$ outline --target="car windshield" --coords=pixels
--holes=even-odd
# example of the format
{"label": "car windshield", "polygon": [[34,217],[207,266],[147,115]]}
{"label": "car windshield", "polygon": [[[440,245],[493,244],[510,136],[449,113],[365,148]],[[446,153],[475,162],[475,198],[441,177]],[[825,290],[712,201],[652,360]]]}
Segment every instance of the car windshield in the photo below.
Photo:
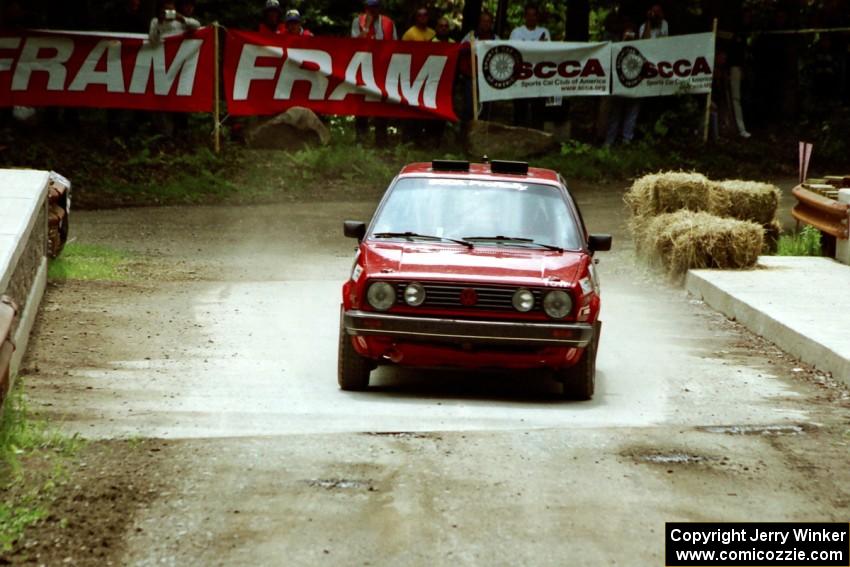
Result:
{"label": "car windshield", "polygon": [[392,189],[374,224],[371,237],[405,238],[404,233],[411,233],[408,239],[434,237],[442,239],[471,239],[476,246],[486,245],[533,248],[539,245],[575,250],[581,247],[578,227],[560,191],[551,186],[530,183],[465,179],[412,177],[400,179]]}

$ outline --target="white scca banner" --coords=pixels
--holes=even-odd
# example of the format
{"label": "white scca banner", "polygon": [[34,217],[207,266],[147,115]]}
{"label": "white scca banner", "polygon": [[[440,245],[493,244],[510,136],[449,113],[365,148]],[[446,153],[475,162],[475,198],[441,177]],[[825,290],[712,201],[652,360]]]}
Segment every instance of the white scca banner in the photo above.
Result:
{"label": "white scca banner", "polygon": [[483,41],[476,44],[476,49],[479,97],[481,102],[527,98],[608,95],[611,60],[611,43],[600,43],[540,42],[526,41]]}
{"label": "white scca banner", "polygon": [[692,94],[707,93],[711,92],[714,64],[714,33],[703,33],[680,36],[624,42],[612,44],[612,59],[614,68],[613,95],[629,97],[650,97],[688,93]]}

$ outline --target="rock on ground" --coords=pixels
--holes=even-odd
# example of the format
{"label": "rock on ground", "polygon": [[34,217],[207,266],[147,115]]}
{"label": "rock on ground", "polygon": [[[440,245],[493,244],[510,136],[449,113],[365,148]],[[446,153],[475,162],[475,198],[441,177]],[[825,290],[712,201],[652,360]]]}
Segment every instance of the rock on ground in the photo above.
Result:
{"label": "rock on ground", "polygon": [[472,155],[478,157],[486,155],[492,159],[499,159],[510,158],[521,159],[545,153],[556,148],[558,143],[552,134],[538,130],[511,126],[485,121],[476,121],[470,126],[468,151]]}
{"label": "rock on ground", "polygon": [[283,113],[263,121],[249,129],[246,137],[249,147],[261,149],[296,149],[315,144],[327,145],[331,139],[330,131],[312,110],[301,107],[293,107]]}

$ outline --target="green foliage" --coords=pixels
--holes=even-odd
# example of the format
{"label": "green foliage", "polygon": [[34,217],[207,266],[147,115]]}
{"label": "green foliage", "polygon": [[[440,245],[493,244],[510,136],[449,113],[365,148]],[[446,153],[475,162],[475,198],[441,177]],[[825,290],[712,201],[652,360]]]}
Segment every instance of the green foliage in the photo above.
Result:
{"label": "green foliage", "polygon": [[37,494],[21,502],[13,504],[6,502],[0,503],[0,551],[9,552],[14,542],[18,540],[29,526],[47,516],[47,510],[38,503]]}
{"label": "green foliage", "polygon": [[119,281],[127,278],[126,272],[122,271],[128,261],[127,255],[119,251],[107,247],[82,244],[72,242],[67,244],[61,255],[50,263],[48,274],[49,279],[53,281],[74,280],[88,280]]}
{"label": "green foliage", "polygon": [[24,392],[23,379],[18,378],[15,387],[6,400],[0,420],[0,469],[5,475],[10,471],[19,470],[21,456],[37,450],[50,450],[58,453],[71,455],[76,452],[82,444],[82,440],[76,435],[69,437],[64,435],[45,421],[31,418]]}
{"label": "green foliage", "polygon": [[679,139],[696,138],[701,139],[704,123],[704,114],[705,106],[704,97],[700,97],[688,95],[687,89],[683,88],[679,95],[674,97],[666,97],[665,102],[665,109],[658,117],[648,135],[656,139],[674,138]]}
{"label": "green foliage", "polygon": [[[15,387],[6,400],[0,423],[0,487],[7,497],[0,504],[0,550],[8,552],[27,527],[47,516],[44,499],[52,493],[64,478],[66,473],[60,461],[50,461],[55,457],[71,457],[83,446],[83,440],[76,435],[68,437],[45,422],[30,416],[24,393],[22,379],[17,379]],[[42,453],[50,466],[48,475],[36,485],[28,485],[23,473],[22,459]]]}
{"label": "green foliage", "polygon": [[806,225],[799,232],[780,236],[778,243],[777,256],[821,256],[822,252],[820,231],[810,226]]}
{"label": "green foliage", "polygon": [[557,170],[567,179],[578,179],[594,181],[600,181],[608,179],[622,179],[636,176],[668,167],[671,159],[679,157],[666,152],[647,142],[638,142],[613,148],[592,146],[575,140],[562,144],[560,154],[549,154],[533,160],[534,165]]}

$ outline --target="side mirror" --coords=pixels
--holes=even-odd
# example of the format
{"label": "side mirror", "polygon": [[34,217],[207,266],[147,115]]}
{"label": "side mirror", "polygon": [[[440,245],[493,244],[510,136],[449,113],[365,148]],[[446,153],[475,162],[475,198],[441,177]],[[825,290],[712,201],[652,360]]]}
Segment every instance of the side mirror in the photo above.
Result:
{"label": "side mirror", "polygon": [[355,238],[361,241],[364,237],[366,232],[366,224],[363,222],[346,220],[348,221],[344,221],[344,237]]}
{"label": "side mirror", "polygon": [[605,251],[609,251],[612,246],[612,236],[608,234],[591,234],[588,239],[588,247],[591,253]]}

